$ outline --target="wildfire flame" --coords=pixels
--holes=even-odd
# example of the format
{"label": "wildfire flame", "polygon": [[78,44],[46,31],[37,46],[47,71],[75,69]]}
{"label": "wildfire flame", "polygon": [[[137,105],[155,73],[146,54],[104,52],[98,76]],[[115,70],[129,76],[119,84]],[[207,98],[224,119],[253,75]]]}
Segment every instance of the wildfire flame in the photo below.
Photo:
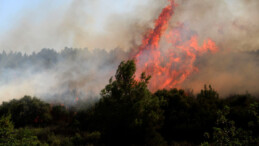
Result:
{"label": "wildfire flame", "polygon": [[[213,41],[209,39],[205,40],[202,45],[199,45],[198,40],[198,36],[194,34],[192,35],[184,35],[186,34],[191,34],[186,32],[191,32],[185,28],[183,24],[180,24],[176,27],[171,30],[167,30],[169,22],[174,13],[174,10],[177,5],[175,4],[174,0],[169,0],[169,5],[164,8],[155,23],[154,29],[149,30],[144,37],[136,55],[134,57],[136,62],[137,68],[137,74],[144,72],[152,76],[149,86],[150,90],[153,91],[159,89],[177,87],[193,72],[199,69],[193,65],[195,61],[197,56],[201,55],[207,52],[217,52],[217,47]],[[161,47],[160,42],[161,42],[161,38],[165,38],[165,47]],[[185,32],[185,34],[181,33]]]}

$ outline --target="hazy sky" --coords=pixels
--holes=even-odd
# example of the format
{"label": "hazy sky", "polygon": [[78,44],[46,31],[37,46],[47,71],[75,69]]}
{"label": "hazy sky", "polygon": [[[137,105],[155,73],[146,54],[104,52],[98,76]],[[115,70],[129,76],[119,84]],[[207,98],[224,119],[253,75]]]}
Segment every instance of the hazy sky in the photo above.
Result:
{"label": "hazy sky", "polygon": [[[59,51],[65,47],[84,48],[103,48],[109,50],[116,48],[128,49],[133,47],[140,42],[147,28],[151,28],[155,20],[164,6],[168,4],[168,0],[73,0],[0,0],[0,51],[20,51],[30,53],[34,51],[38,51],[43,48],[52,48]],[[259,45],[258,36],[258,10],[259,2],[256,0],[220,0],[211,2],[210,0],[175,0],[179,5],[176,9],[176,15],[172,18],[176,22],[181,22],[187,24],[194,31],[204,38],[210,37],[219,44],[223,42],[228,48],[257,50]],[[225,39],[232,39],[226,43]]]}
{"label": "hazy sky", "polygon": [[[0,0],[0,21],[1,19],[0,28],[1,32],[5,31],[6,29],[10,29],[11,26],[15,25],[15,22],[28,13],[35,12],[39,14],[39,11],[44,14],[45,13],[46,14],[53,9],[57,9],[63,6],[63,10],[69,6],[74,0],[22,0]],[[110,1],[104,0],[99,0],[102,5],[99,5],[99,10],[103,9],[102,15],[106,15],[110,13],[118,12],[119,13],[132,10],[132,7],[139,1],[137,0],[108,0]],[[40,10],[43,5],[44,9]],[[40,16],[38,17],[44,17],[42,16],[44,15]]]}
{"label": "hazy sky", "polygon": [[1,0],[0,3],[0,19],[1,21],[0,26],[0,30],[2,33],[7,30],[10,29],[14,24],[15,26],[15,22],[20,19],[22,15],[31,10],[32,10],[39,5],[40,5],[41,1],[39,0],[32,0],[34,1],[26,0]]}
{"label": "hazy sky", "polygon": [[[106,33],[107,30],[104,27],[111,16],[129,14],[135,10],[136,6],[146,5],[151,0],[141,0],[143,1],[135,0],[0,0],[0,45],[0,50],[13,51],[26,51],[28,52],[40,50],[42,48],[53,48],[59,50],[65,47],[94,47],[91,43],[96,44],[95,39],[102,33]],[[116,47],[115,45],[111,46],[107,45],[103,44],[95,47],[105,47],[109,48]],[[89,40],[88,43],[81,43],[86,40]],[[129,15],[125,15],[125,19]],[[85,38],[85,40],[81,39]]]}
{"label": "hazy sky", "polygon": [[[66,11],[64,10],[75,0],[0,0],[0,21],[1,19],[0,28],[0,32],[2,33],[14,26],[19,24],[15,23],[25,15],[29,13],[34,13],[41,14],[38,19],[42,18],[44,17],[44,13],[47,14],[52,10],[55,9]],[[97,8],[101,11],[100,14],[104,17],[112,13],[119,13],[128,12],[132,11],[134,7],[138,4],[144,4],[148,3],[148,0],[140,0],[142,1],[136,0],[91,0],[94,1],[98,1],[99,4]],[[240,8],[241,6],[237,7],[237,4],[233,5],[234,0],[226,0],[226,2],[233,11],[234,11]],[[59,9],[59,8],[63,8],[64,9]],[[83,0],[79,0],[77,1],[81,1]]]}

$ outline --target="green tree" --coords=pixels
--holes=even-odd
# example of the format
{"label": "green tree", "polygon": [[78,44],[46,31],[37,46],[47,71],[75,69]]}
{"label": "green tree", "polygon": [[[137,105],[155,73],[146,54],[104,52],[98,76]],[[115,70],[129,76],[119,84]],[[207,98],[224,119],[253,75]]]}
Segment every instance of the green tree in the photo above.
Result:
{"label": "green tree", "polygon": [[51,112],[52,118],[53,116],[52,121],[60,124],[66,122],[68,120],[69,114],[69,113],[65,106],[59,105],[54,105],[52,108]]}
{"label": "green tree", "polygon": [[134,62],[135,61],[131,60],[126,62],[121,62],[115,75],[115,80],[110,79],[109,83],[101,92],[102,99],[95,105],[93,115],[92,123],[95,123],[90,127],[95,127],[99,131],[100,131],[103,139],[106,143],[135,144],[139,144],[150,143],[154,144],[162,143],[163,139],[157,131],[160,127],[163,120],[162,110],[160,108],[160,100],[156,96],[152,96],[151,92],[148,90],[147,86],[150,76],[146,76],[145,73],[142,73],[139,80],[135,80],[135,75],[136,67]]}
{"label": "green tree", "polygon": [[41,144],[40,143],[40,142],[36,136],[28,129],[20,129],[18,130],[14,129],[13,123],[12,123],[10,119],[11,119],[11,115],[7,115],[9,116],[2,116],[0,120],[0,145],[9,146],[9,145],[20,146],[37,145]]}
{"label": "green tree", "polygon": [[[223,110],[220,110],[217,112],[218,116],[216,123],[216,127],[213,127],[214,131],[213,130],[212,144],[219,145],[258,145],[258,137],[253,136],[253,132],[249,130],[240,128],[238,128],[235,126],[235,122],[233,120],[229,120],[228,116],[230,113],[230,107],[226,106],[225,106]],[[256,116],[256,112],[254,112],[254,105],[251,105],[251,110]],[[204,145],[209,143],[205,141]],[[209,134],[207,133],[206,134],[209,138]],[[255,126],[253,124],[249,126]]]}
{"label": "green tree", "polygon": [[211,86],[210,84],[208,89],[206,83],[204,86],[204,89],[202,90],[201,91],[197,96],[197,100],[201,103],[205,104],[209,104],[213,103],[219,99],[219,95]]}
{"label": "green tree", "polygon": [[238,138],[238,136],[239,132],[235,126],[235,122],[231,120],[228,120],[226,116],[229,114],[230,110],[231,109],[227,106],[225,106],[223,110],[224,111],[218,111],[218,118],[216,123],[217,127],[214,127],[213,138],[214,143],[218,145],[241,145],[240,141]]}
{"label": "green tree", "polygon": [[0,145],[11,145],[15,143],[16,142],[15,139],[14,127],[11,121],[10,122],[11,115],[7,115],[9,116],[2,116],[0,120]]}
{"label": "green tree", "polygon": [[51,119],[50,109],[50,105],[44,102],[39,99],[30,97],[31,96],[24,96],[24,97],[18,100],[14,99],[7,103],[8,102],[4,102],[0,107],[0,116],[3,115],[10,113],[12,116],[11,118],[13,122],[15,127],[35,126],[43,126],[49,123]]}
{"label": "green tree", "polygon": [[26,146],[39,145],[40,143],[40,142],[37,137],[37,136],[34,135],[30,129],[26,128],[23,128],[16,130],[16,135],[15,133],[16,137],[15,137],[17,140],[17,145],[22,146]]}
{"label": "green tree", "polygon": [[208,89],[206,85],[204,85],[204,89],[197,95],[198,108],[197,117],[199,118],[198,120],[201,126],[200,128],[202,129],[203,133],[207,131],[207,132],[211,133],[213,130],[214,125],[215,127],[215,122],[217,119],[217,114],[218,110],[222,108],[222,105],[223,107],[221,100],[219,99],[219,95],[209,84],[209,88]]}
{"label": "green tree", "polygon": [[165,90],[160,90],[155,93],[155,94],[160,100],[162,104],[161,105],[162,110],[163,108],[164,113],[164,117],[165,117],[163,126],[161,130],[161,132],[163,136],[170,144],[173,142],[178,141],[176,142],[181,142],[186,140],[195,142],[204,132],[203,131],[201,135],[200,127],[199,120],[197,117],[197,111],[198,113],[197,106],[198,108],[197,103],[196,103],[194,98],[187,96],[187,94],[181,89],[173,89],[167,90],[163,89]]}

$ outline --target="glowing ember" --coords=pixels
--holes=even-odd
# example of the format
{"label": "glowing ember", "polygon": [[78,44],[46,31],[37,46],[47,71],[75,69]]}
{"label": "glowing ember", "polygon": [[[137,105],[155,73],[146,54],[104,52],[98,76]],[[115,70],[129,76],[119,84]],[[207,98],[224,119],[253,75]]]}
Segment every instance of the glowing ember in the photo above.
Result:
{"label": "glowing ember", "polygon": [[[158,18],[155,22],[155,27],[146,34],[142,40],[142,44],[139,48],[138,52],[134,57],[136,61],[137,67],[137,74],[140,74],[141,72],[145,72],[152,77],[150,81],[149,88],[153,91],[159,89],[177,87],[193,72],[199,69],[193,65],[195,61],[197,56],[201,55],[209,51],[213,52],[217,51],[217,47],[213,41],[209,39],[207,40],[200,46],[198,42],[198,35],[185,35],[187,34],[191,34],[191,32],[184,28],[182,24],[175,28],[165,33],[167,29],[169,21],[174,13],[174,9],[176,5],[173,0],[169,0],[170,4],[164,8],[162,12]],[[165,44],[164,42],[162,48],[160,42],[162,37],[166,39]],[[181,33],[184,32],[185,36]]]}

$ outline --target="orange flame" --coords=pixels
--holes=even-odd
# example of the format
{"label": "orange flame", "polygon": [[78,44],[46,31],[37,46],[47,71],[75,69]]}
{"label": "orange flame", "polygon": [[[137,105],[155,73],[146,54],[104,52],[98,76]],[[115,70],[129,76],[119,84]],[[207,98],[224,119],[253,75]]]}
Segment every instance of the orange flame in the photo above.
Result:
{"label": "orange flame", "polygon": [[[139,48],[138,53],[134,56],[137,66],[137,74],[140,74],[142,72],[146,72],[147,74],[152,76],[149,86],[150,90],[153,91],[159,89],[177,87],[193,72],[199,70],[194,65],[197,55],[201,55],[209,51],[212,52],[217,52],[217,47],[213,41],[209,39],[205,41],[201,47],[198,42],[198,36],[196,35],[189,36],[187,35],[183,35],[182,32],[189,32],[186,30],[182,24],[165,34],[168,27],[169,22],[174,13],[174,9],[176,6],[174,0],[169,0],[170,4],[163,9],[160,15],[156,21],[154,29],[148,31],[142,40],[142,44]],[[161,48],[160,41],[163,36],[166,40],[166,45],[171,47],[165,48],[167,47]]]}

